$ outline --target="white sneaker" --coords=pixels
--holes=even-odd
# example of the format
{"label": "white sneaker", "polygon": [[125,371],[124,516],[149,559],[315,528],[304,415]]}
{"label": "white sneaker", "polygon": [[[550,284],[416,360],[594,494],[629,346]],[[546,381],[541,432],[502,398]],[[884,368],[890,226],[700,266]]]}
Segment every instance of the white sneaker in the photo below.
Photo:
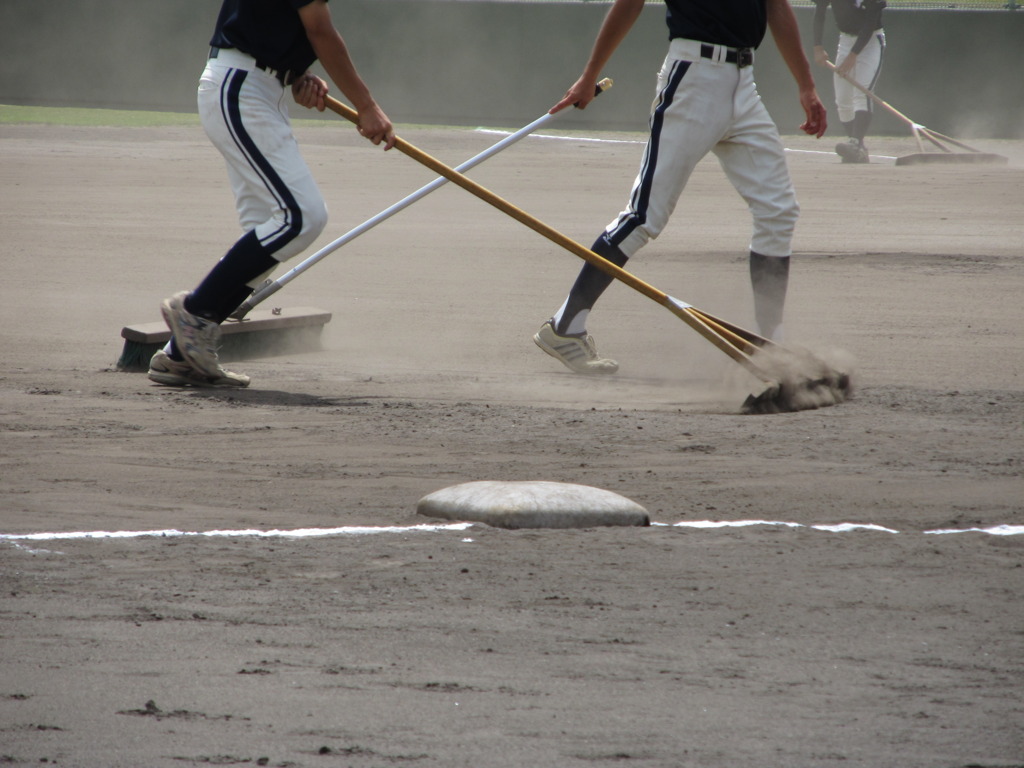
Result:
{"label": "white sneaker", "polygon": [[163,301],[161,305],[161,312],[174,337],[177,348],[193,368],[211,378],[218,378],[222,372],[218,359],[218,349],[221,333],[220,325],[192,314],[185,309],[184,302],[189,294],[185,290]]}
{"label": "white sneaker", "polygon": [[556,333],[551,321],[547,321],[533,337],[537,346],[575,372],[586,374],[614,374],[620,367],[616,361],[598,356],[592,337],[588,334],[563,336]]}
{"label": "white sneaker", "polygon": [[174,361],[161,349],[151,359],[148,375],[149,379],[157,383],[167,386],[230,387],[243,388],[249,385],[250,379],[247,375],[235,373],[224,369],[218,365],[219,374],[215,377],[208,376],[192,367],[187,361]]}

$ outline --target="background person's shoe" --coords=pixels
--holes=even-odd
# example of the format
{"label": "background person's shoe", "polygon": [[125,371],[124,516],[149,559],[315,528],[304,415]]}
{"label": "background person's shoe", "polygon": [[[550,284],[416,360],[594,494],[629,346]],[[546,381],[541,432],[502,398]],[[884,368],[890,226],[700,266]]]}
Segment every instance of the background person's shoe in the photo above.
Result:
{"label": "background person's shoe", "polygon": [[861,164],[870,162],[869,155],[865,146],[856,139],[851,138],[847,141],[838,143],[835,148],[836,153],[841,157],[843,163],[857,163]]}
{"label": "background person's shoe", "polygon": [[174,361],[162,350],[158,350],[151,360],[148,374],[148,378],[157,383],[167,386],[230,387],[243,388],[249,385],[250,379],[247,375],[235,373],[224,369],[218,365],[219,375],[214,377],[208,376],[192,367],[187,361]]}
{"label": "background person's shoe", "polygon": [[537,346],[575,372],[586,374],[611,374],[616,372],[619,366],[616,361],[599,357],[592,338],[588,333],[577,336],[563,336],[556,333],[551,322],[547,321],[533,337]]}

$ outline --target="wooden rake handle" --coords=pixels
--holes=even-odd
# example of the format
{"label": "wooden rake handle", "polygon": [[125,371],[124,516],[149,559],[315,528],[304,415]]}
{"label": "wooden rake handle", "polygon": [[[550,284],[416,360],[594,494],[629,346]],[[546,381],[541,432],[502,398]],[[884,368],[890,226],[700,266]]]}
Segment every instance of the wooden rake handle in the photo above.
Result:
{"label": "wooden rake handle", "polygon": [[[705,321],[704,314],[676,300],[541,221],[403,139],[396,137],[394,147],[402,153],[418,162],[587,262],[668,309],[722,351],[763,381],[773,381],[773,377],[767,374],[752,362],[748,354]],[[358,112],[328,95],[325,102],[328,108],[358,126]],[[736,340],[745,347],[753,348],[741,339]]]}
{"label": "wooden rake handle", "polygon": [[901,120],[913,127],[918,126],[915,122],[879,97],[871,90],[860,83],[848,74],[840,73],[837,66],[830,61],[826,61],[825,65],[836,74],[846,80],[856,88],[878,104],[889,111]]}

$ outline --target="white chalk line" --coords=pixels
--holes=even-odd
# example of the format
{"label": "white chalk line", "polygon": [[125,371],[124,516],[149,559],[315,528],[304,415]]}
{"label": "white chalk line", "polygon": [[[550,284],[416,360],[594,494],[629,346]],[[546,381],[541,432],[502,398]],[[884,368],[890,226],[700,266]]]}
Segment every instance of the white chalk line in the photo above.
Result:
{"label": "white chalk line", "polygon": [[246,537],[273,538],[304,538],[343,535],[351,535],[355,536],[388,533],[406,533],[448,531],[462,531],[472,526],[471,522],[435,525],[426,524],[411,526],[349,526],[333,528],[307,528],[283,530],[279,529],[266,530],[252,529],[197,531],[183,531],[175,529],[168,529],[144,531],[90,531],[20,534],[14,535],[0,533],[0,540],[16,540],[39,541],[79,539],[121,539],[151,537]]}
{"label": "white chalk line", "polygon": [[[802,528],[830,532],[849,532],[857,530],[866,530],[897,534],[901,531],[874,524],[845,523],[826,525],[806,525],[792,522],[776,521],[684,521],[672,524],[673,527],[713,528],[732,527],[743,527],[757,525]],[[921,535],[934,535],[977,532],[993,535],[1019,535],[1024,534],[1024,526],[999,525],[986,528],[946,529],[924,530]],[[652,523],[652,525],[668,525],[662,524]]]}
{"label": "white chalk line", "polygon": [[[331,528],[272,529],[268,530],[253,529],[192,531],[169,529],[141,531],[101,531],[43,532],[24,534],[0,534],[0,541],[8,541],[20,548],[20,542],[61,541],[87,539],[128,539],[143,538],[220,537],[289,538],[293,539],[318,537],[447,532],[463,532],[475,525],[471,521],[439,525],[424,524],[411,526],[350,526]],[[655,527],[682,527],[700,529],[731,528],[759,526],[801,528],[825,532],[844,533],[855,531],[872,531],[899,535],[900,531],[874,524],[849,523],[808,525],[793,522],[760,520],[718,521],[705,520],[670,523],[651,523]],[[965,533],[981,533],[1001,536],[1024,535],[1024,526],[997,525],[985,528],[939,529],[922,531],[922,535],[939,535]]]}
{"label": "white chalk line", "polygon": [[[646,140],[606,139],[591,137],[567,136],[544,134],[531,134],[529,138],[596,143],[617,144],[647,144]],[[836,157],[836,153],[832,151],[816,150],[807,150],[784,148],[787,153],[817,155]],[[475,132],[486,134],[505,136],[512,134],[508,131],[478,127]],[[871,154],[871,158],[876,160],[888,160],[895,161],[897,157]]]}

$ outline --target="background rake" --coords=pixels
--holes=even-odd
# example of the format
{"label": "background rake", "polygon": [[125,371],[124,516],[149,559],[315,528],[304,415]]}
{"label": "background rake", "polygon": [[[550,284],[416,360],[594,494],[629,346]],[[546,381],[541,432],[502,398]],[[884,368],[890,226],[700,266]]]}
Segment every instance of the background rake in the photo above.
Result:
{"label": "background rake", "polygon": [[[939,162],[1004,164],[1008,163],[1008,158],[999,154],[983,152],[962,142],[932,130],[912,120],[847,74],[841,73],[832,62],[826,61],[826,66],[839,76],[846,80],[880,106],[908,125],[920,152],[896,158],[895,165],[906,165]],[[939,150],[938,152],[926,152],[922,138]],[[953,147],[964,151],[958,153]]]}

